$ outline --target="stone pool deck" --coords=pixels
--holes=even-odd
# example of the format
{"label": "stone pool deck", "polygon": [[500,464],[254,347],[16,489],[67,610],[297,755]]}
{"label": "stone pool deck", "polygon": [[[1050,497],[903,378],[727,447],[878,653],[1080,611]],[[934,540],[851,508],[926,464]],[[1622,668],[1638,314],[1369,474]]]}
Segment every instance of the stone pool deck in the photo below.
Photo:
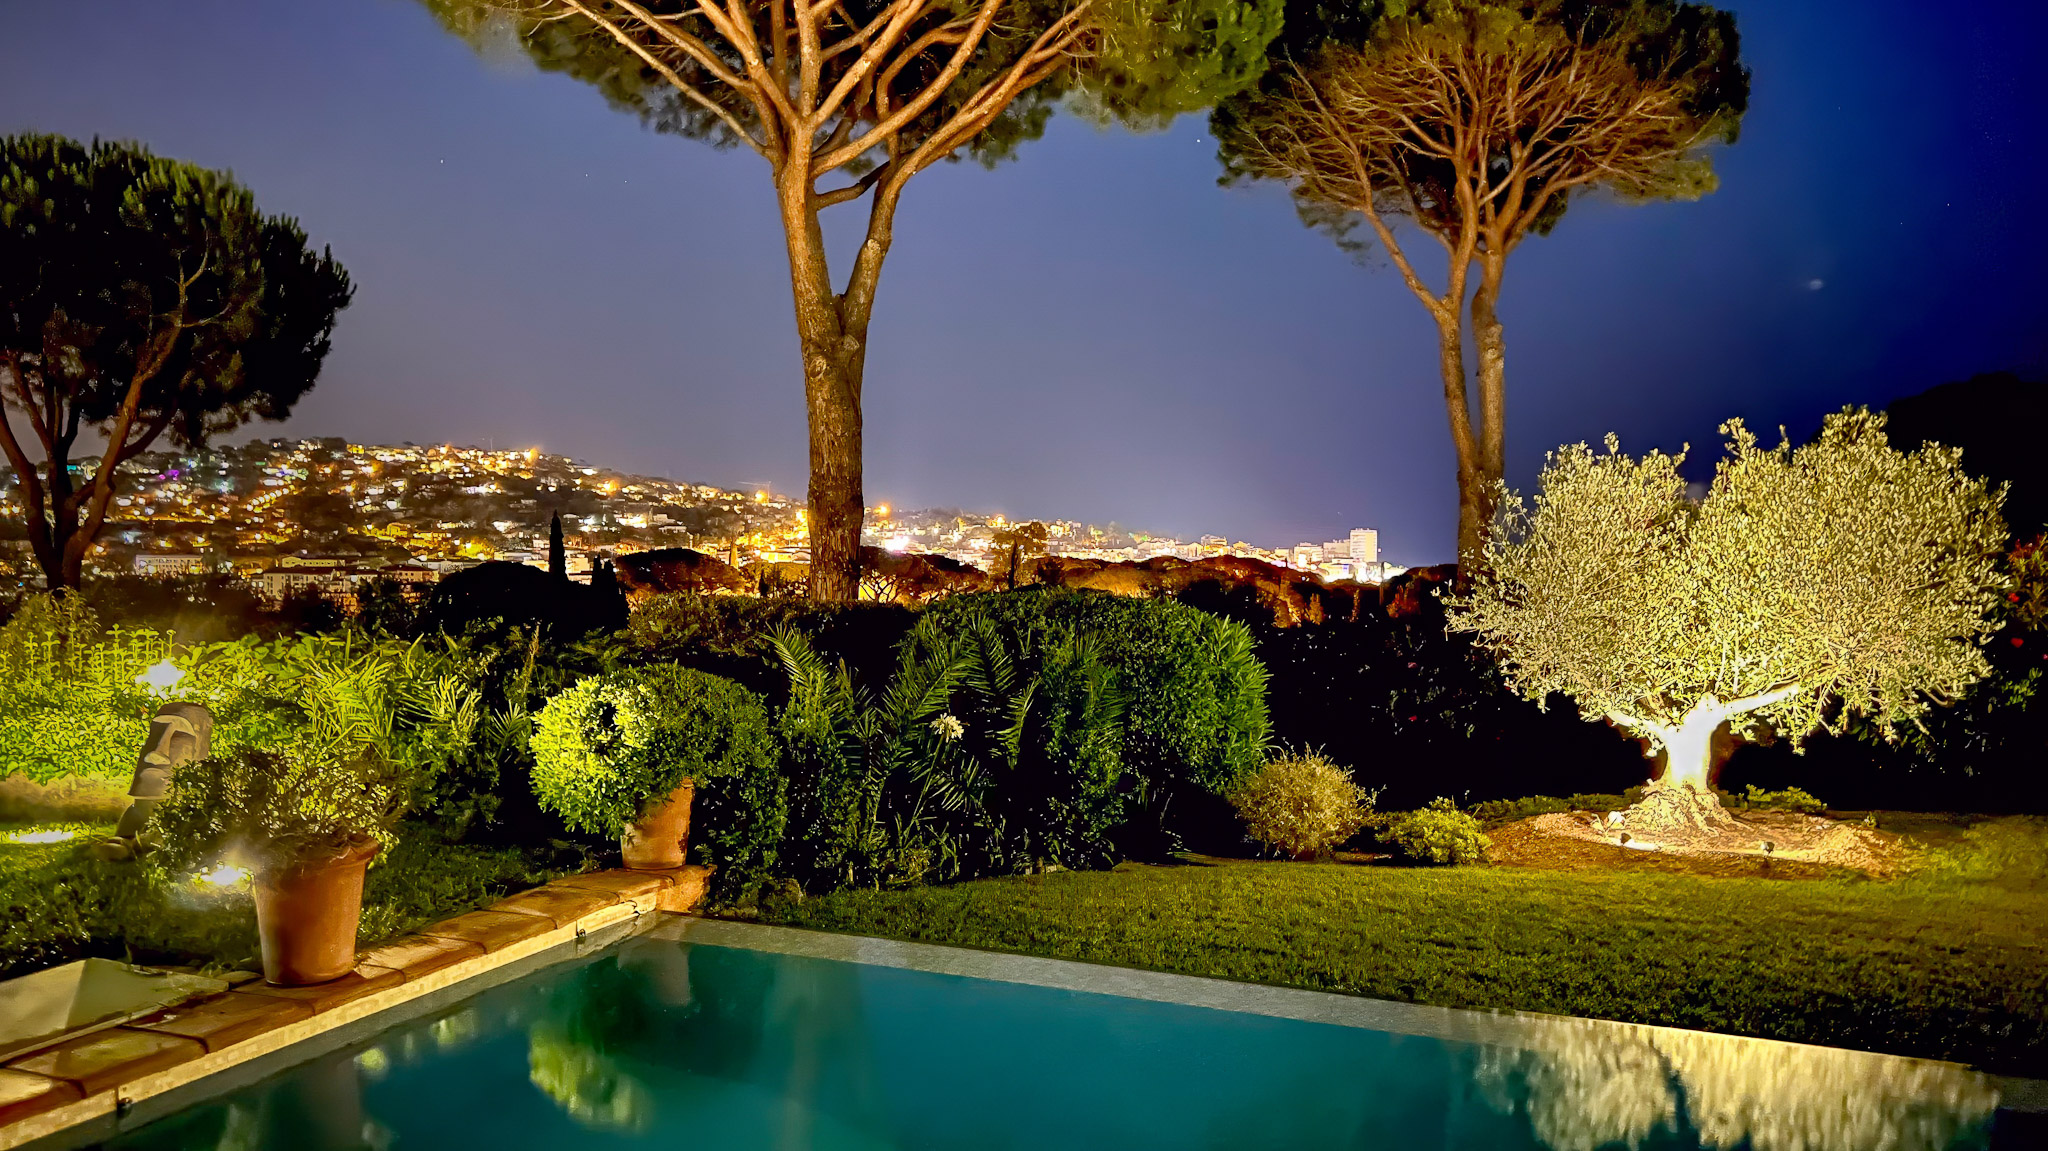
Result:
{"label": "stone pool deck", "polygon": [[545,951],[659,912],[689,912],[702,903],[710,869],[690,866],[666,871],[603,871],[565,878],[362,951],[355,970],[338,980],[311,987],[277,988],[259,980],[137,1020],[12,1057],[0,1070],[0,1151],[109,1116],[124,1114],[135,1104]]}

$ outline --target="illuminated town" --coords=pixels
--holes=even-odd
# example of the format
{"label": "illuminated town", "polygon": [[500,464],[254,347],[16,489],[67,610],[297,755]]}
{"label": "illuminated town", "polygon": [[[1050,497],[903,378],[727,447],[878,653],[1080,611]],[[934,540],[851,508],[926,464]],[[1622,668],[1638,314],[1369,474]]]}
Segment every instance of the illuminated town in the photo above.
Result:
{"label": "illuminated town", "polygon": [[[689,548],[739,566],[807,563],[809,544],[802,498],[762,488],[749,491],[621,472],[532,448],[504,450],[448,445],[365,445],[322,439],[267,439],[195,453],[148,453],[123,466],[118,494],[91,564],[100,572],[161,576],[231,573],[250,580],[267,599],[346,586],[351,576],[419,584],[488,560],[546,566],[551,518],[560,515],[568,572],[587,573],[600,561],[657,549]],[[1063,519],[1045,519],[1044,555],[1110,562],[1241,557],[1322,577],[1377,582],[1399,570],[1380,562],[1377,531],[1358,527],[1336,540],[1271,549],[1207,534],[1194,540]],[[987,570],[999,565],[997,536],[1018,521],[954,508],[898,510],[881,504],[868,509],[862,542],[891,552],[940,555]],[[24,542],[14,538],[0,560],[17,579],[29,579],[35,567]],[[15,480],[8,473],[0,478],[0,506],[10,518],[21,514]]]}

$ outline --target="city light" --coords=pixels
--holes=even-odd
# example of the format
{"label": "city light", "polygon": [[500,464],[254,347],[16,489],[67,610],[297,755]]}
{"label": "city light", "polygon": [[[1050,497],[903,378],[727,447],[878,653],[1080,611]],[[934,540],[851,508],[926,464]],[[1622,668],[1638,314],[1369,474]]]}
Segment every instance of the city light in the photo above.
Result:
{"label": "city light", "polygon": [[153,693],[161,695],[167,694],[174,689],[183,678],[184,673],[167,658],[151,666],[138,676],[135,681],[138,685],[148,687]]}

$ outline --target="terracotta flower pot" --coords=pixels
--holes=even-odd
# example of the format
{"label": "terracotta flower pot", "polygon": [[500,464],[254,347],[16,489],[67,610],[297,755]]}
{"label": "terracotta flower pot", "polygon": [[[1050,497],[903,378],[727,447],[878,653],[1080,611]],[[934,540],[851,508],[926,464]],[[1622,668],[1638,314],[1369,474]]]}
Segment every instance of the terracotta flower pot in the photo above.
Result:
{"label": "terracotta flower pot", "polygon": [[265,979],[272,984],[297,987],[339,979],[355,968],[356,942],[366,867],[382,845],[365,839],[338,856],[297,861],[257,872],[253,884]]}
{"label": "terracotta flower pot", "polygon": [[690,810],[694,792],[694,781],[685,778],[665,799],[650,802],[639,819],[628,824],[620,839],[624,866],[629,869],[656,870],[680,867],[685,863],[685,843],[689,827]]}

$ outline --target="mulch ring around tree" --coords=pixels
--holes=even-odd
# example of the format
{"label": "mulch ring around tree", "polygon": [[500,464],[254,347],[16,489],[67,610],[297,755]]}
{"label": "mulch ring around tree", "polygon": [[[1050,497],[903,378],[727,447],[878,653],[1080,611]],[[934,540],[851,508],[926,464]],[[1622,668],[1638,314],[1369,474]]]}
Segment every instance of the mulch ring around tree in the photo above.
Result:
{"label": "mulch ring around tree", "polygon": [[[1608,827],[1605,813],[1574,812],[1542,815],[1490,829],[1487,860],[1498,865],[1574,871],[1619,870],[1728,878],[1819,879],[1859,872],[1879,876],[1895,875],[1903,865],[1905,852],[1894,835],[1817,817],[1778,812],[1730,813],[1730,824],[1714,833],[1649,841],[1653,846],[1623,846],[1619,830]],[[1773,844],[1770,853],[1761,849],[1764,842]],[[1629,842],[1645,843],[1639,835]]]}

